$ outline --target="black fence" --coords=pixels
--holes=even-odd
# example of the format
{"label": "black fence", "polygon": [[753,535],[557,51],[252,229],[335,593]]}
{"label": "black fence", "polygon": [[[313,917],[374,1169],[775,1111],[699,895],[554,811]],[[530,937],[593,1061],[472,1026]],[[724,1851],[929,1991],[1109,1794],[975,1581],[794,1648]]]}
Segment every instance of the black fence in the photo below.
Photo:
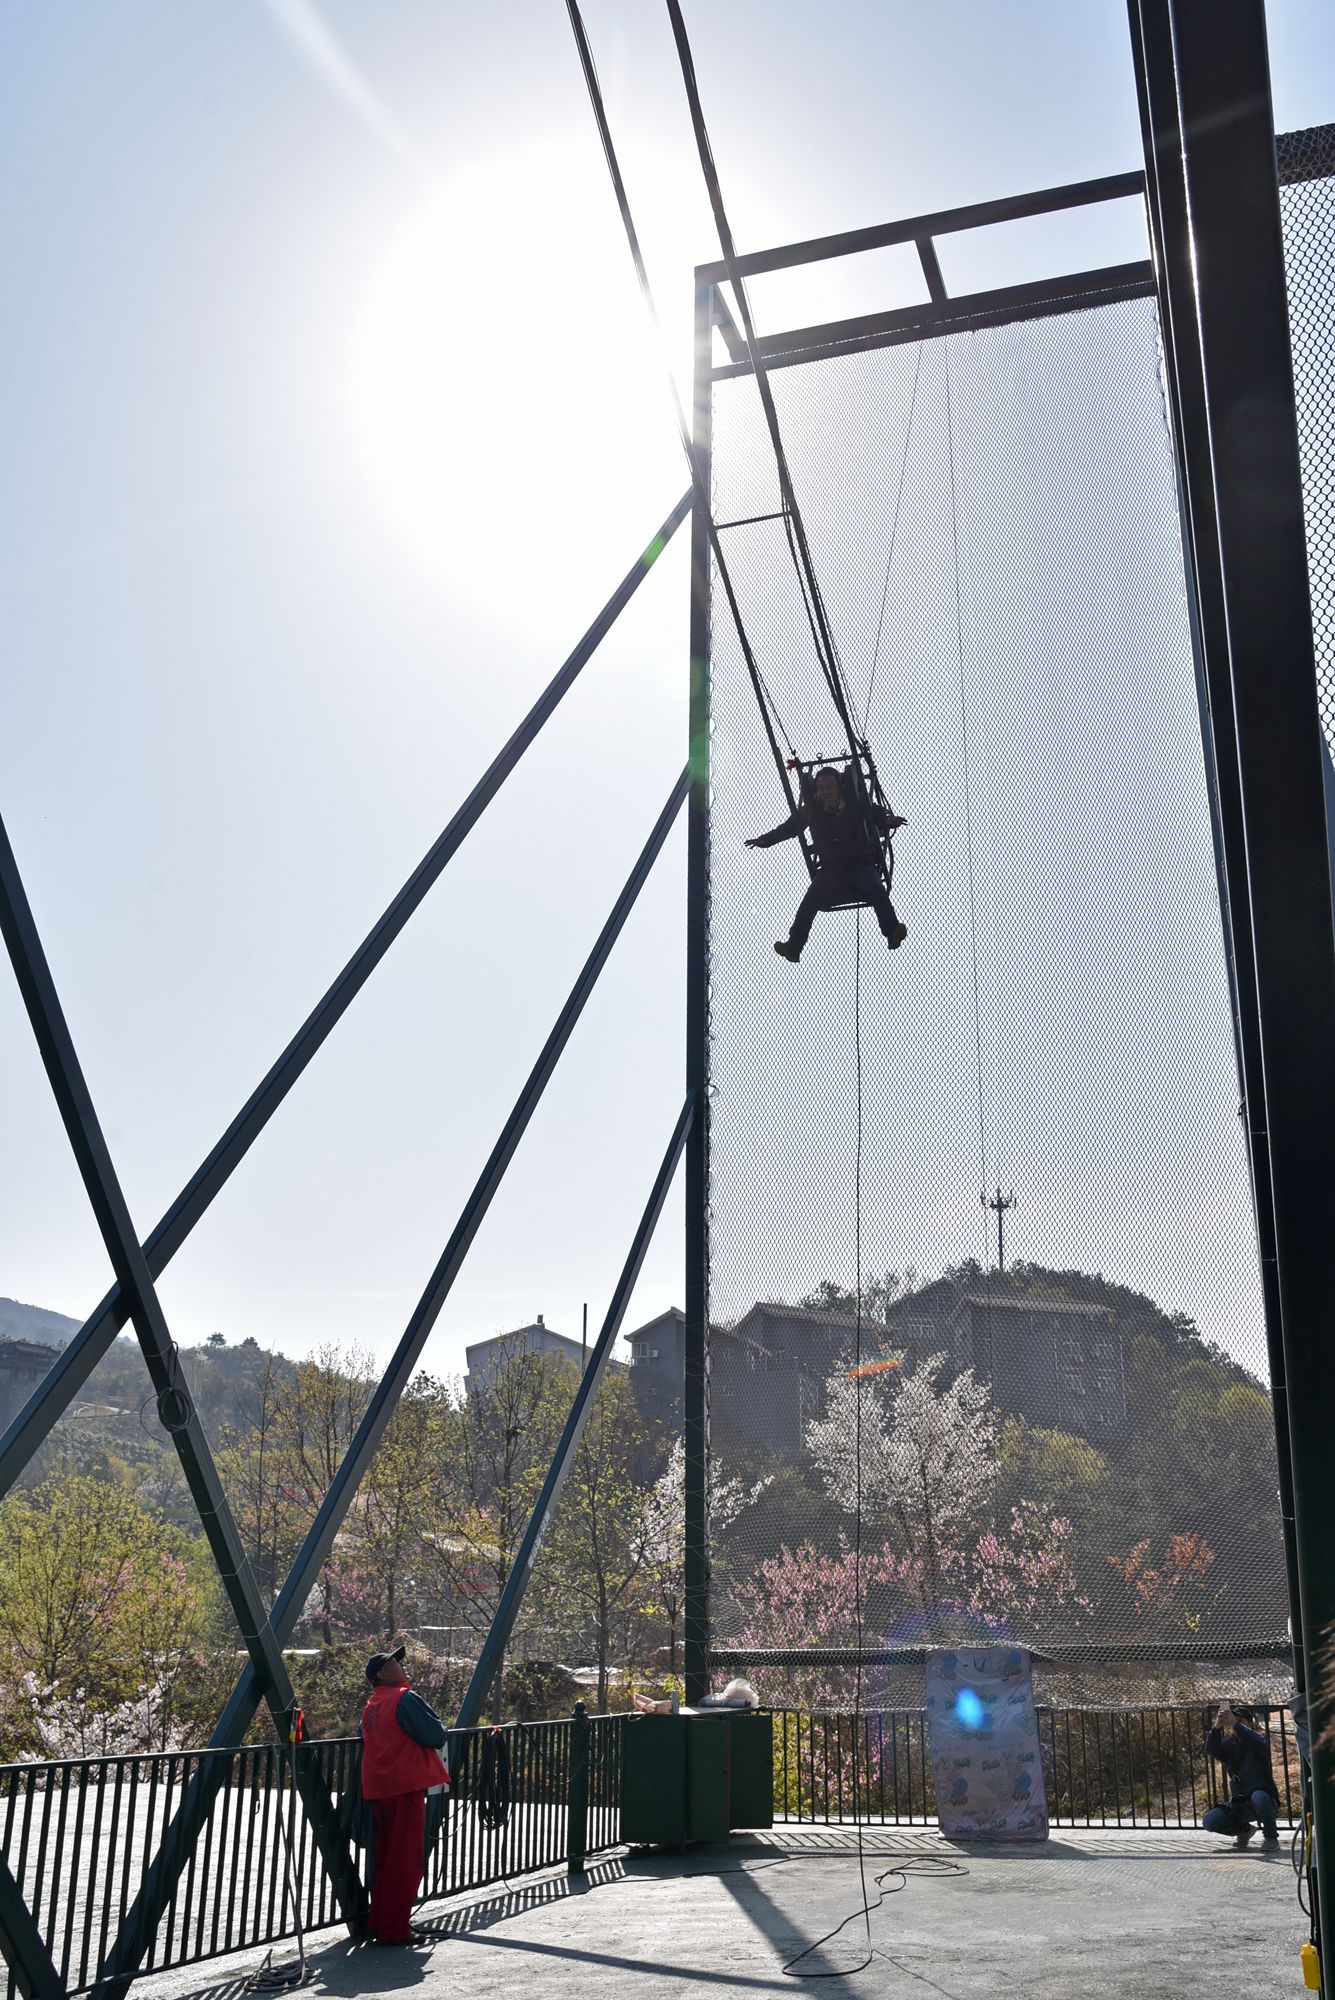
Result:
{"label": "black fence", "polygon": [[[29,1763],[0,1767],[0,1853],[31,1913],[67,1993],[87,1992],[104,1977],[123,1927],[160,1851],[170,1861],[181,1806],[198,1780],[212,1778],[218,1789],[203,1830],[184,1859],[170,1902],[138,1969],[143,1975],[339,1926],[344,1917],[292,1781],[291,1751],[269,1744],[252,1748]],[[454,1786],[436,1812],[422,1897],[432,1900],[556,1866],[580,1867],[586,1855],[616,1844],[619,1830],[620,1717],[568,1719],[457,1733],[451,1740]],[[305,1744],[297,1754],[318,1771],[334,1799],[344,1837],[367,1877],[366,1816],[357,1782],[361,1743],[347,1739]],[[10,1967],[6,2000],[18,1990]]]}
{"label": "black fence", "polygon": [[[1079,1709],[1040,1707],[1038,1717],[1051,1821],[1066,1826],[1199,1828],[1209,1807],[1220,1802],[1219,1767],[1205,1755],[1204,1742],[1215,1710],[1199,1705]],[[937,1819],[925,1713],[919,1709],[872,1711],[861,1715],[781,1709],[774,1711],[775,1818],[824,1825],[860,1819],[889,1824],[929,1824]],[[1287,1710],[1256,1710],[1268,1736],[1282,1819],[1301,1818],[1300,1756]]]}
{"label": "black fence", "polygon": [[[22,1764],[0,1768],[0,1851],[30,1910],[67,1992],[84,1991],[97,1983],[160,1849],[170,1858],[180,1809],[199,1779],[217,1779],[219,1763],[227,1767],[202,1833],[194,1844],[139,1970],[157,1971],[292,1936],[298,1928],[314,1931],[340,1921],[333,1890],[293,1788],[289,1753],[273,1744],[248,1748]],[[312,1744],[304,1749],[336,1797],[350,1796],[360,1745],[350,1740]],[[11,1968],[7,1992],[16,1990]]]}
{"label": "black fence", "polygon": [[[269,1744],[236,1751],[199,1751],[0,1766],[0,1853],[31,1911],[67,1993],[87,1992],[102,1979],[128,1915],[160,1849],[170,1858],[178,1813],[190,1788],[225,1759],[228,1768],[139,1970],[155,1972],[337,1926],[343,1915],[293,1785],[290,1751]],[[579,1870],[588,1856],[619,1844],[623,1715],[574,1718],[457,1733],[451,1743],[455,1785],[435,1815],[422,1899],[433,1900],[559,1866]],[[1067,1826],[1193,1828],[1218,1798],[1216,1769],[1203,1754],[1212,1711],[1203,1707],[1039,1709],[1051,1818]],[[774,1806],[776,1822],[926,1825],[936,1818],[926,1723],[922,1710],[871,1711],[861,1715],[776,1708],[774,1721]],[[363,1808],[357,1781],[361,1744],[348,1739],[307,1744],[297,1753],[316,1768],[334,1798],[348,1843],[365,1863]],[[1285,1710],[1263,1712],[1284,1819],[1301,1817],[1299,1751]]]}

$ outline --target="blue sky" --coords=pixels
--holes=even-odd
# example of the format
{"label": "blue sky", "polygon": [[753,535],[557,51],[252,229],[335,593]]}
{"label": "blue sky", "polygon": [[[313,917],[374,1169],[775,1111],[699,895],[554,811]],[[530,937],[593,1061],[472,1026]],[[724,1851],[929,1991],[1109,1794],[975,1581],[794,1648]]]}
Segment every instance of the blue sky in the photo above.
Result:
{"label": "blue sky", "polygon": [[[0,334],[8,474],[0,491],[0,801],[136,1221],[147,1231],[409,871],[684,485],[659,376],[620,242],[561,0],[476,10],[434,0],[84,9],[26,2],[0,12],[0,253],[8,283]],[[252,1334],[298,1352],[326,1338],[388,1349],[685,753],[686,575],[681,547],[670,552],[558,718],[163,1281],[178,1338]],[[1136,166],[1139,137],[1122,5],[799,6],[721,0],[690,11],[698,69],[736,234],[745,248]],[[441,1372],[461,1365],[464,1342],[534,1315],[575,1333],[582,1300],[600,1315],[681,1098],[684,845],[678,838],[632,922],[472,1255],[426,1357]],[[680,353],[689,319],[691,262],[715,254],[664,13],[651,2],[590,3],[587,17],[671,339]],[[81,1316],[106,1288],[106,1265],[11,983],[0,979],[0,1291]],[[946,251],[952,287],[1140,254],[1136,215],[1127,206]],[[1289,129],[1335,117],[1335,31],[1324,3],[1296,0],[1270,9],[1277,124]],[[756,286],[762,327],[915,297],[912,272],[892,257]],[[679,1208],[668,1210],[633,1309],[638,1318],[681,1298]],[[1052,1248],[1019,1211],[1015,1252],[1042,1260]]]}

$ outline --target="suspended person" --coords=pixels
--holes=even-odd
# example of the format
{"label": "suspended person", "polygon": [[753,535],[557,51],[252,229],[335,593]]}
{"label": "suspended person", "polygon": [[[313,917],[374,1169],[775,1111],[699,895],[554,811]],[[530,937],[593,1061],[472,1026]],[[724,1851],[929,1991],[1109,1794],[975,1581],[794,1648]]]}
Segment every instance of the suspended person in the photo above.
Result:
{"label": "suspended person", "polygon": [[410,1920],[423,1874],[427,1792],[448,1782],[448,1770],[442,1753],[447,1740],[447,1728],[429,1704],[412,1691],[403,1664],[406,1648],[401,1646],[391,1652],[372,1654],[365,1669],[371,1692],[359,1725],[362,1739],[361,1785],[363,1797],[372,1808],[375,1830],[374,1865],[369,1928],[371,1940],[381,1945],[408,1946],[423,1940],[423,1934],[413,1930]]}
{"label": "suspended person", "polygon": [[791,963],[797,964],[817,913],[848,902],[867,903],[874,911],[890,950],[898,949],[907,935],[907,927],[899,920],[890,897],[894,858],[882,848],[882,840],[907,821],[862,798],[850,801],[848,787],[838,771],[828,765],[819,771],[813,788],[804,787],[797,809],[775,829],[746,841],[747,848],[765,848],[808,832],[815,849],[819,869],[797,908],[788,939],[775,942],[775,951]]}
{"label": "suspended person", "polygon": [[1263,1848],[1274,1849],[1279,1845],[1277,1821],[1279,1797],[1272,1770],[1269,1744],[1265,1735],[1256,1729],[1254,1711],[1244,1704],[1222,1704],[1206,1737],[1206,1753],[1220,1761],[1229,1777],[1230,1803],[1209,1808],[1201,1823],[1205,1830],[1234,1836],[1238,1847],[1247,1846],[1257,1822],[1263,1830]]}

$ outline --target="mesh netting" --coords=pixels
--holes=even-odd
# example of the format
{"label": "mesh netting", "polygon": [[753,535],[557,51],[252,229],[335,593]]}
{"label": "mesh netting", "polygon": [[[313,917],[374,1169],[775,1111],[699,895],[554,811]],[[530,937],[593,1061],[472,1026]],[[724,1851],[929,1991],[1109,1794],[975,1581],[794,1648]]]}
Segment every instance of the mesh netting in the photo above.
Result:
{"label": "mesh netting", "polygon": [[1279,142],[1281,193],[1295,385],[1303,479],[1320,709],[1328,742],[1335,750],[1335,127],[1327,126],[1284,136]]}
{"label": "mesh netting", "polygon": [[[820,915],[799,967],[775,957],[807,878],[795,843],[748,853],[743,840],[778,823],[785,809],[738,645],[716,595],[711,643],[710,1208],[711,1641],[718,1654],[763,1665],[770,1698],[837,1699],[839,1649],[896,1649],[995,1631],[1087,1661],[1273,1659],[1285,1635],[1286,1601],[1261,1303],[1153,301],[1125,300],[1047,319],[803,361],[774,372],[772,385],[831,623],[892,807],[910,821],[896,841],[895,903],[910,935],[891,955],[870,912]],[[754,648],[793,747],[804,758],[843,747],[812,651],[780,523],[776,479],[753,381],[724,370],[713,391],[715,509]],[[1327,727],[1335,698],[1330,279],[1331,181],[1285,190],[1295,333]],[[861,1606],[854,1603],[854,1438],[861,1401]]]}

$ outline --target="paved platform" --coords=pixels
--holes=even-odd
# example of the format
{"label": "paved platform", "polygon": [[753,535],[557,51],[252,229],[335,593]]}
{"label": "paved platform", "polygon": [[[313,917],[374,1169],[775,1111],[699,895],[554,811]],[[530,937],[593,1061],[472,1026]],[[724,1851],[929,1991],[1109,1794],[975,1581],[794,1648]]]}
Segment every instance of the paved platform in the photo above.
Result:
{"label": "paved platform", "polygon": [[[971,2000],[975,1995],[1022,2000],[1169,2000],[1226,1993],[1257,2000],[1303,1993],[1298,1951],[1306,1935],[1286,1846],[1276,1858],[1195,1832],[1061,1831],[1043,1845],[964,1848],[930,1831],[867,1829],[864,1846],[869,1901],[871,1964],[863,1921],[855,1835],[843,1828],[780,1828],[771,1835],[738,1835],[727,1849],[617,1856],[595,1863],[582,1884],[557,1874],[423,1909],[418,1920],[434,1933],[429,1943],[408,1952],[313,1940],[308,1991],[341,1999],[371,1993],[576,2000],[699,2000],[707,1994],[754,2000],[799,1992],[804,1982],[782,1971],[786,1962],[806,1951],[794,1972],[848,1972],[846,1991],[903,2000]],[[140,1983],[135,1995],[239,2000],[258,1956],[208,1966]],[[830,1995],[846,1985],[822,1979],[813,1989]],[[817,1942],[851,1915],[837,1936]]]}

